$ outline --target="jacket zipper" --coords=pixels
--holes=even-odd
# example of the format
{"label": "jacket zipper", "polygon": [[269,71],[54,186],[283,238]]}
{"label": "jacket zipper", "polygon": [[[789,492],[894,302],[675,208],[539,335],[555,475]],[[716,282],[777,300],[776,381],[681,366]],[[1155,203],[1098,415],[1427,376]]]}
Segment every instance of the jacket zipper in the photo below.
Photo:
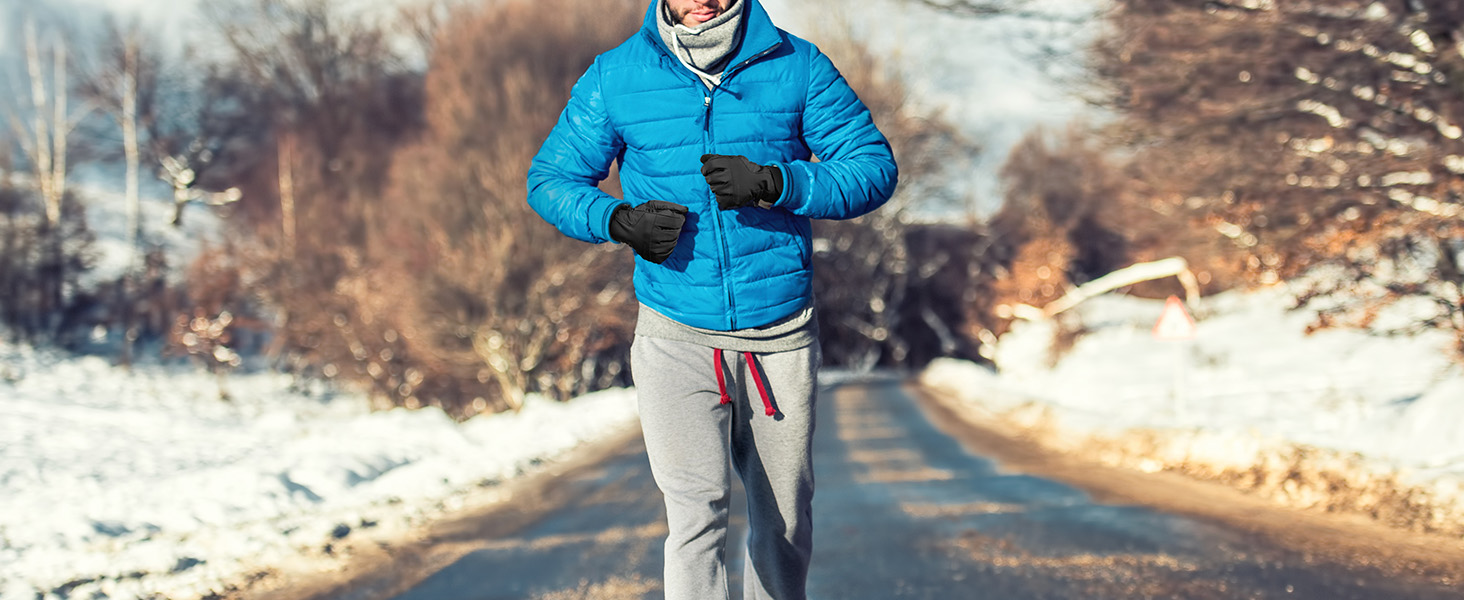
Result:
{"label": "jacket zipper", "polygon": [[[723,219],[720,208],[714,205],[713,210],[715,217],[717,233],[717,238],[722,260],[723,285],[729,312],[731,330],[737,330],[737,311],[730,279],[732,267]],[[713,153],[712,108],[714,89],[709,89],[704,94],[704,141],[707,154]],[[714,193],[708,189],[708,194],[715,205],[716,201]],[[697,84],[701,83],[698,78]]]}
{"label": "jacket zipper", "polygon": [[[730,328],[734,330],[738,329],[735,300],[730,281],[731,261],[720,206],[713,210],[716,224],[716,236],[722,259],[723,286],[729,308]],[[703,90],[704,110],[703,118],[705,154],[713,153],[713,134],[711,125],[713,94],[722,87],[720,83],[709,90],[700,78],[685,68],[676,69],[685,74],[698,88]],[[721,82],[725,82],[733,73],[777,49],[782,44],[779,42],[735,65],[728,67],[723,73]],[[643,31],[644,35],[649,43],[674,63],[680,61],[666,50],[658,39]],[[714,194],[708,189],[712,202],[716,202]]]}
{"label": "jacket zipper", "polygon": [[[736,305],[730,279],[732,265],[720,208],[719,206],[715,209],[718,233],[718,238],[723,256],[723,282],[730,314],[730,329],[738,330]],[[754,61],[774,51],[779,44],[774,45],[737,64],[725,69],[718,85],[708,91],[704,97],[705,112],[704,117],[707,153],[712,153],[712,139],[711,112],[714,93],[730,78],[733,73]],[[698,76],[697,83],[702,83]]]}

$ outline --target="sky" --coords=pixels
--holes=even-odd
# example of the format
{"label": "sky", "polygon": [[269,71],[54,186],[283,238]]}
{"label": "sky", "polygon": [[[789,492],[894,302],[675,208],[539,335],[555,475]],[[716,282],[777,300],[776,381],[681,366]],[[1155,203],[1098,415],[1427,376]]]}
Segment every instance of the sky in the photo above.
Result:
{"label": "sky", "polygon": [[[202,0],[0,0],[0,53],[19,53],[22,42],[19,36],[20,23],[27,13],[33,11],[45,21],[90,22],[92,27],[108,14],[124,18],[140,18],[148,27],[149,32],[170,39],[172,48],[180,48],[186,37],[202,28],[200,7],[204,4]],[[400,4],[414,0],[352,0],[352,4],[367,6]]]}
{"label": "sky", "polygon": [[70,41],[97,31],[105,16],[111,15],[140,17],[147,24],[150,33],[179,39],[177,47],[181,47],[181,35],[188,20],[197,14],[193,9],[177,10],[177,4],[191,3],[191,0],[166,1],[160,0],[0,0],[0,57],[7,65],[22,56],[24,47],[23,24],[28,17],[36,19],[39,36],[44,44],[48,36],[62,35]]}

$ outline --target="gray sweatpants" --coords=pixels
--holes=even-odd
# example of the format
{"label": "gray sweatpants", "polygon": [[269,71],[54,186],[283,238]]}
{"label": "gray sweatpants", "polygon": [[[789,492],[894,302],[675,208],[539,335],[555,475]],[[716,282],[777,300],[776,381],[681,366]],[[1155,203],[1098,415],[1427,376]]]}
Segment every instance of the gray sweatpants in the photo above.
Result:
{"label": "gray sweatpants", "polygon": [[640,417],[653,476],[665,497],[669,529],[665,550],[664,588],[667,600],[700,600],[729,598],[725,562],[730,484],[729,454],[746,490],[749,522],[748,558],[744,572],[744,599],[803,600],[812,547],[811,503],[814,489],[811,455],[819,345],[792,351],[755,355],[777,414],[768,417],[742,352],[725,351],[722,365],[731,404],[721,405],[712,348],[688,343],[637,336],[632,347],[632,375],[638,391]]}

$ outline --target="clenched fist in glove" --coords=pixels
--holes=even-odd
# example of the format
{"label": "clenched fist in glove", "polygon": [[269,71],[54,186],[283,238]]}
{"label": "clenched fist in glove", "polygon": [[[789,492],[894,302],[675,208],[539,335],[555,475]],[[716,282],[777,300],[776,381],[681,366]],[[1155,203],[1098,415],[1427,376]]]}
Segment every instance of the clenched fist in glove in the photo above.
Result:
{"label": "clenched fist in glove", "polygon": [[770,208],[781,197],[784,182],[780,171],[777,167],[754,164],[743,156],[732,156],[709,154],[701,156],[702,167],[701,171],[709,186],[716,196],[721,211],[755,205],[764,208]]}
{"label": "clenched fist in glove", "polygon": [[670,256],[676,245],[688,211],[686,207],[672,202],[653,200],[638,206],[621,205],[613,211],[609,224],[609,233],[612,239],[630,245],[640,257],[659,265]]}

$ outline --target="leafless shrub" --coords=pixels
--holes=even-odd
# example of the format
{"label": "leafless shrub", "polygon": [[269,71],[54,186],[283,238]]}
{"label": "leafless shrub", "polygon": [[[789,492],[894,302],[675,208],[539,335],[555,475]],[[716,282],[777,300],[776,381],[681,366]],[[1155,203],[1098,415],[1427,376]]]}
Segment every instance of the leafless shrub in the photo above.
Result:
{"label": "leafless shrub", "polygon": [[[347,287],[371,268],[372,222],[382,216],[382,199],[394,150],[421,126],[421,77],[405,67],[388,42],[388,31],[331,0],[220,0],[207,5],[230,57],[208,68],[202,92],[211,108],[200,113],[198,126],[176,161],[185,175],[193,164],[208,169],[186,186],[239,187],[241,200],[228,211],[235,259],[223,268],[238,275],[235,284],[217,281],[207,269],[193,268],[190,289],[198,288],[175,340],[187,335],[198,318],[217,321],[226,313],[234,319],[225,329],[237,329],[239,320],[258,313],[252,304],[266,305],[275,314],[269,351],[284,367],[306,373],[336,374],[325,366],[349,364],[355,357],[382,352],[383,347],[364,347],[357,330],[369,328]],[[200,298],[211,290],[223,290],[221,298]],[[194,349],[212,353],[209,346],[193,344]]]}
{"label": "leafless shrub", "polygon": [[239,242],[231,240],[218,245],[205,246],[186,268],[186,296],[177,303],[170,317],[167,354],[191,356],[214,372],[224,372],[240,365],[244,356],[260,353],[269,337],[269,324],[259,316],[265,311],[258,303],[259,295],[251,291],[251,262],[257,260],[247,248],[240,247]]}
{"label": "leafless shrub", "polygon": [[1059,139],[1043,129],[1028,135],[1012,152],[1001,174],[1007,193],[1002,209],[991,219],[994,251],[1004,259],[1006,271],[998,281],[1000,302],[1030,304],[1040,306],[1062,295],[1070,285],[1080,284],[1123,266],[1129,258],[1128,242],[1110,220],[1110,211],[1123,202],[1122,186],[1105,157],[1082,137],[1082,130],[1076,127]]}
{"label": "leafless shrub", "polygon": [[618,44],[637,29],[644,6],[632,1],[604,3],[587,12],[568,0],[510,2],[459,11],[437,38],[426,85],[427,128],[420,140],[398,153],[380,225],[373,232],[389,242],[369,257],[379,268],[355,282],[359,302],[396,308],[384,314],[413,362],[399,374],[382,364],[374,378],[396,388],[397,398],[442,402],[458,413],[520,407],[525,393],[538,391],[560,400],[627,379],[623,371],[634,315],[629,254],[617,246],[594,247],[566,238],[529,209],[522,180],[535,150],[551,129],[572,85],[598,54]]}
{"label": "leafless shrub", "polygon": [[83,333],[77,327],[88,323],[88,313],[95,309],[95,297],[80,288],[79,280],[92,266],[94,259],[92,245],[94,237],[86,222],[84,207],[71,192],[63,196],[57,226],[53,229],[42,216],[43,207],[32,192],[0,180],[0,322],[15,340],[75,345]]}
{"label": "leafless shrub", "polygon": [[[1006,332],[1017,305],[1044,306],[1084,283],[1133,263],[1180,255],[1192,250],[1183,220],[1148,209],[1134,192],[1134,185],[1125,175],[1123,165],[1113,158],[1092,129],[1076,124],[1062,133],[1039,129],[1028,135],[1013,150],[1001,173],[1007,194],[1002,208],[989,222],[991,241],[990,260],[994,262],[990,312],[982,316],[996,336]],[[1082,332],[1081,324],[1062,322],[1059,348],[1069,348]],[[1175,283],[1144,284],[1154,289],[1137,291],[1153,295],[1180,293]]]}
{"label": "leafless shrub", "polygon": [[1137,149],[1133,167],[1156,209],[1185,215],[1217,240],[1242,251],[1235,269],[1246,283],[1270,283],[1324,265],[1336,265],[1342,274],[1302,301],[1326,300],[1322,323],[1366,325],[1379,308],[1406,298],[1421,298],[1435,309],[1413,326],[1453,328],[1464,348],[1464,308],[1458,267],[1464,222],[1464,103],[1459,103],[1464,10],[1445,0],[1362,2],[1343,0],[1274,3],[1180,2],[1168,0],[1124,0],[1112,16],[1115,34],[1100,47],[1101,70],[1116,82],[1127,146]]}
{"label": "leafless shrub", "polygon": [[244,191],[233,221],[248,225],[237,263],[238,283],[208,282],[208,269],[200,270],[195,287],[252,290],[253,294],[194,304],[199,312],[185,317],[180,334],[202,343],[194,325],[217,320],[233,305],[259,299],[277,313],[270,351],[292,369],[368,385],[382,406],[441,406],[456,416],[519,406],[529,391],[564,398],[619,381],[632,318],[629,257],[568,240],[532,213],[523,196],[522,178],[534,150],[552,126],[572,84],[594,57],[634,32],[644,6],[628,1],[582,10],[566,0],[428,8],[452,13],[411,20],[411,35],[432,49],[426,78],[411,72],[386,42],[387,32],[326,0],[250,0],[217,5],[234,60],[215,69],[213,92],[249,109],[231,118],[265,121],[266,136],[242,127],[235,145],[253,150],[223,159],[224,178]]}

